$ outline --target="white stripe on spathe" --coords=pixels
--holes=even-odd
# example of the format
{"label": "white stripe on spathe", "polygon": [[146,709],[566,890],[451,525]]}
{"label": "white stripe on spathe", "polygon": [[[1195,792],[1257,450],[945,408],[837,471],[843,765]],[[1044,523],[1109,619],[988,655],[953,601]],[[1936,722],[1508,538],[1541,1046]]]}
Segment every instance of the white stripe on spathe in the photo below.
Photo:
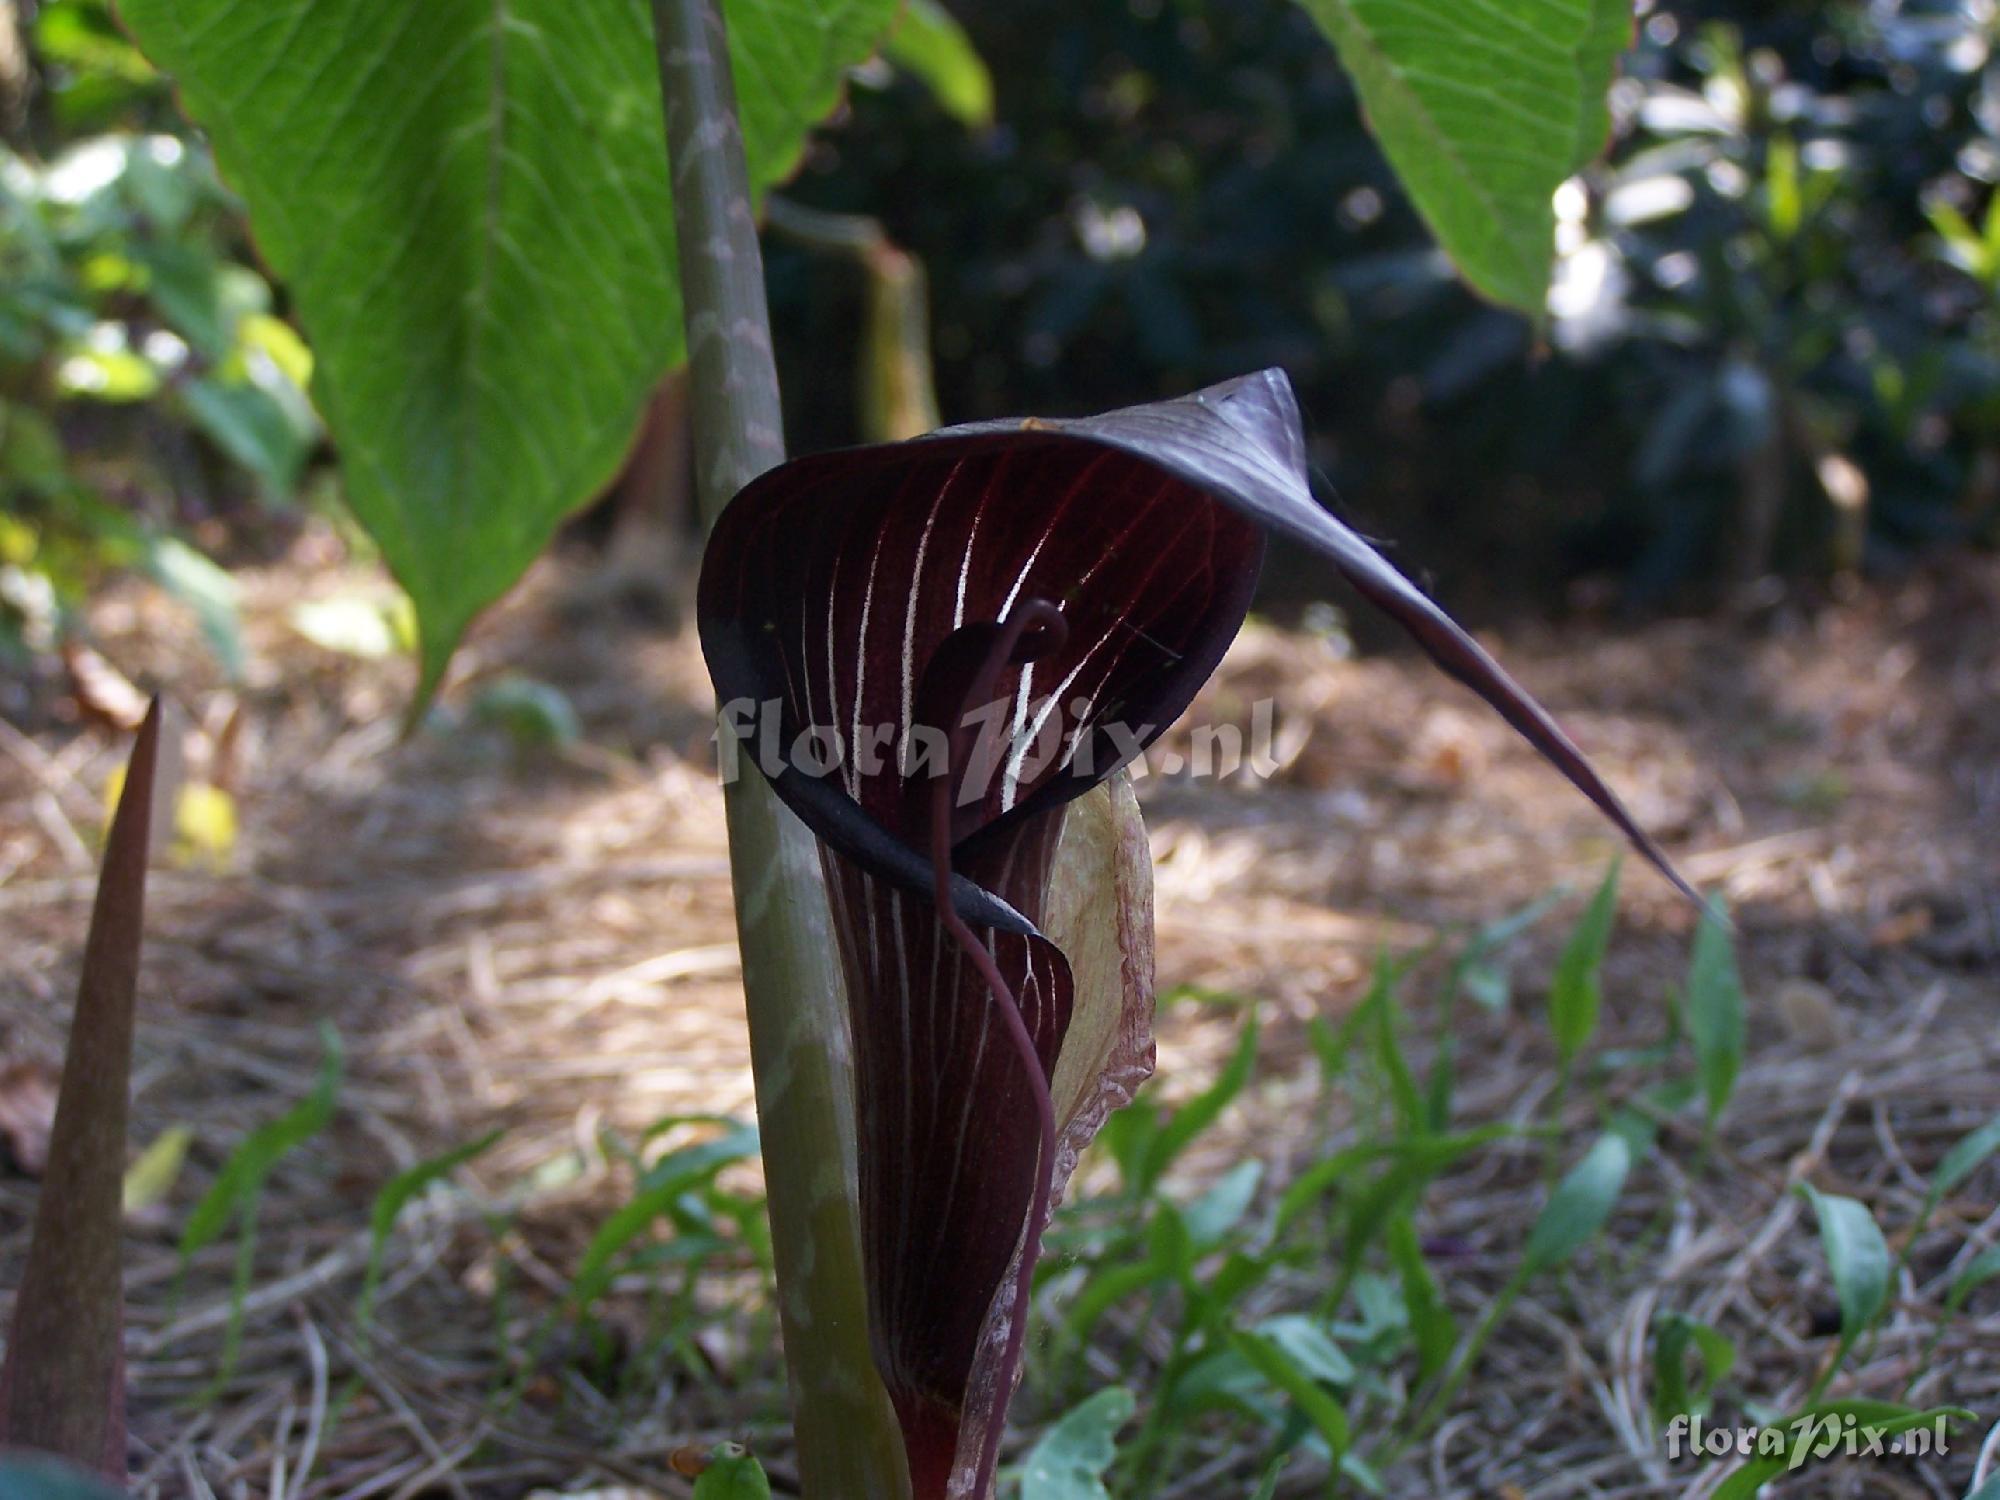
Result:
{"label": "white stripe on spathe", "polygon": [[913,699],[915,675],[915,632],[927,551],[946,498],[953,488],[966,462],[962,458],[952,469],[934,498],[916,550],[910,594],[905,613],[901,660],[901,709],[896,743],[899,748],[907,742],[913,723]]}

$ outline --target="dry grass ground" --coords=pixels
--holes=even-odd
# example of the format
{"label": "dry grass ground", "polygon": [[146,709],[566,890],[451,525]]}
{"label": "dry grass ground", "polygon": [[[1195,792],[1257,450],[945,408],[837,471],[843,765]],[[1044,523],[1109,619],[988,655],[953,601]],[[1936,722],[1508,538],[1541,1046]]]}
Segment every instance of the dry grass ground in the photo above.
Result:
{"label": "dry grass ground", "polygon": [[[582,1246],[629,1181],[599,1139],[686,1110],[746,1113],[750,1103],[718,797],[710,779],[705,679],[689,636],[583,603],[564,564],[550,564],[479,632],[461,677],[517,670],[561,685],[587,726],[582,748],[536,756],[465,723],[398,741],[407,668],[328,654],[286,628],[291,603],[367,582],[311,556],[312,538],[290,562],[247,577],[238,843],[225,869],[167,863],[152,894],[134,1111],[141,1141],[183,1124],[195,1141],[169,1202],[132,1225],[129,1341],[142,1495],[496,1497],[630,1482],[672,1496],[671,1450],[736,1435],[787,1471],[778,1370],[752,1285],[719,1279],[702,1346],[640,1392],[604,1391],[560,1338],[519,1369],[521,1333],[561,1296]],[[1699,1471],[1670,1467],[1648,1427],[1646,1333],[1656,1308],[1687,1310],[1732,1331],[1753,1363],[1736,1378],[1781,1407],[1812,1383],[1831,1297],[1798,1179],[1867,1199],[1896,1240],[1943,1149],[2000,1104],[2000,569],[1986,561],[1867,590],[1843,603],[1568,638],[1527,630],[1500,645],[1698,880],[1726,892],[1739,920],[1752,1046],[1716,1164],[1694,1171],[1695,1143],[1668,1136],[1664,1185],[1621,1208],[1621,1221],[1671,1217],[1643,1256],[1594,1255],[1524,1299],[1436,1440],[1391,1474],[1398,1496],[1680,1495]],[[1260,1150],[1283,1172],[1319,1148],[1293,1123],[1310,1078],[1300,1027],[1353,1003],[1378,945],[1403,948],[1598,873],[1613,848],[1589,810],[1459,692],[1412,659],[1344,660],[1323,640],[1253,628],[1210,690],[1210,713],[1244,722],[1261,696],[1278,699],[1284,768],[1268,782],[1150,779],[1143,787],[1159,867],[1161,980],[1261,997],[1268,1018],[1259,1086],[1236,1107],[1218,1151]],[[77,723],[53,674],[0,690],[0,1060],[32,1064],[58,1055],[116,736]],[[1942,1465],[1851,1464],[1795,1494],[1962,1494],[1978,1439],[2000,1414],[2000,1303],[1988,1292],[1933,1355],[1923,1347],[1944,1288],[1972,1248],[2000,1240],[1999,1177],[1990,1166],[1960,1193],[1916,1251],[1882,1335],[1835,1391],[1963,1403],[1985,1419]],[[335,1127],[281,1166],[266,1191],[241,1358],[214,1389],[236,1249],[226,1239],[177,1275],[175,1233],[235,1142],[309,1091],[324,1017],[349,1049]],[[1427,1220],[1454,1303],[1473,1309],[1505,1273],[1538,1204],[1537,1163],[1499,1153],[1447,1186]],[[1561,922],[1528,939],[1511,1012],[1465,1016],[1463,1111],[1487,1119],[1526,1113],[1553,1083],[1539,994]],[[1607,976],[1607,1042],[1650,1041],[1683,965],[1690,920],[1662,885],[1631,869]],[[90,626],[110,660],[200,711],[223,690],[187,619],[136,585],[102,599]],[[408,1214],[393,1243],[373,1338],[354,1322],[372,1194],[393,1171],[499,1125],[502,1142]],[[1185,1005],[1164,1014],[1158,1087],[1170,1099],[1198,1084],[1235,1038],[1234,1014]],[[17,1272],[35,1188],[18,1171],[0,1180],[0,1288]],[[1567,1116],[1581,1138],[1595,1105],[1578,1096]]]}

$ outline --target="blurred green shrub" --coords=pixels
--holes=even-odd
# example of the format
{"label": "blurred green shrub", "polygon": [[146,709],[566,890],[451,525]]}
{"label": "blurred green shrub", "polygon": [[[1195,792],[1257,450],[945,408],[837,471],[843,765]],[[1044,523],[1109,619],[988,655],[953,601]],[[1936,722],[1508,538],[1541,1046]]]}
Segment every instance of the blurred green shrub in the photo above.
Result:
{"label": "blurred green shrub", "polygon": [[1653,14],[1622,101],[1626,134],[1612,165],[1594,178],[1588,208],[1566,229],[1568,277],[1552,296],[1557,339],[1620,382],[1633,435],[1632,491],[1649,529],[1666,536],[1691,499],[1705,520],[1679,548],[1720,537],[1727,571],[1746,578],[1783,559],[1837,567],[1992,530],[1996,495],[1994,424],[2000,381],[1992,283],[1983,254],[1941,239],[1935,227],[1985,217],[1999,160],[1990,6],[1905,0],[1903,4],[1695,8]]}
{"label": "blurred green shrub", "polygon": [[[1553,593],[1584,574],[1614,574],[1633,603],[1779,568],[1814,572],[1992,534],[2000,485],[1994,267],[1984,228],[2000,151],[1990,6],[1959,0],[1644,4],[1615,103],[1612,153],[1562,193],[1562,266],[1544,329],[1476,300],[1453,277],[1363,130],[1351,88],[1309,19],[1289,0],[1140,0],[1084,8],[1048,0],[958,0],[954,7],[997,81],[995,127],[959,129],[917,85],[885,72],[855,94],[848,127],[819,141],[792,195],[812,205],[871,214],[930,269],[941,403],[947,418],[1097,409],[1280,362],[1295,376],[1333,495],[1438,568],[1455,599]],[[855,323],[856,280],[778,244],[771,255],[781,352],[798,447],[852,440],[854,400],[821,352]]]}
{"label": "blurred green shrub", "polygon": [[175,120],[164,85],[117,29],[103,0],[53,0],[36,11],[27,42],[32,69],[0,153],[0,652],[47,648],[65,631],[64,615],[108,567],[142,566],[194,603],[229,666],[228,582],[175,534],[251,496],[277,505],[290,501],[320,429],[305,393],[312,361],[253,262],[237,201],[218,180],[204,144]]}

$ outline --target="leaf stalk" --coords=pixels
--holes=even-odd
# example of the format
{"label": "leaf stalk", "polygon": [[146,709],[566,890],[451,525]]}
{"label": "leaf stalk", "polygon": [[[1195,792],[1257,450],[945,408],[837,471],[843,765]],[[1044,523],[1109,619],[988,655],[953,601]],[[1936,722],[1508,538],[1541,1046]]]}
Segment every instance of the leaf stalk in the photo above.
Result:
{"label": "leaf stalk", "polygon": [[[907,1465],[892,1408],[870,1355],[858,1228],[850,1049],[834,942],[815,841],[758,776],[745,774],[726,787],[725,798],[745,996],[781,1318],[802,1481],[812,1500],[893,1500],[908,1493]],[[757,234],[723,20],[715,0],[653,0],[690,369],[689,398],[698,504],[710,524],[744,483],[784,460],[782,417]]]}

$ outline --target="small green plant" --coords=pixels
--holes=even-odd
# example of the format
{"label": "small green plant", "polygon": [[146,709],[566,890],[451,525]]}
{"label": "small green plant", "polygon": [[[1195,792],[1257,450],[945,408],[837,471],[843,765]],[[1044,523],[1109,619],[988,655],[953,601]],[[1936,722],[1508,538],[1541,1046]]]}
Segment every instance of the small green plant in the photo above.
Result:
{"label": "small green plant", "polygon": [[1798,1188],[1815,1210],[1821,1243],[1832,1277],[1840,1309],[1839,1343],[1812,1388],[1809,1399],[1816,1399],[1826,1388],[1858,1340],[1871,1328],[1888,1304],[1893,1266],[1891,1254],[1881,1231],[1868,1207],[1853,1198],[1821,1192],[1808,1183]]}
{"label": "small green plant", "polygon": [[719,1127],[716,1135],[663,1153],[649,1163],[618,1142],[612,1149],[629,1160],[637,1175],[631,1198],[603,1222],[588,1244],[573,1275],[567,1302],[572,1313],[586,1313],[610,1286],[617,1275],[647,1261],[658,1263],[662,1258],[649,1238],[654,1227],[665,1220],[677,1231],[668,1259],[684,1265],[682,1296],[690,1296],[703,1261],[730,1247],[723,1234],[732,1224],[738,1232],[737,1244],[749,1246],[760,1261],[767,1254],[761,1234],[754,1229],[744,1235],[744,1226],[761,1223],[762,1200],[725,1193],[716,1187],[716,1177],[728,1165],[756,1157],[758,1145],[757,1127],[726,1117],[674,1116],[656,1123],[638,1145],[641,1149],[660,1136],[689,1125]]}
{"label": "small green plant", "polygon": [[[1553,1277],[1587,1275],[1592,1245],[1626,1256],[1654,1232],[1619,1206],[1659,1150],[1669,1122],[1683,1139],[1706,1139],[1735,1079],[1742,998],[1729,928],[1705,921],[1695,939],[1689,993],[1699,994],[1706,1044],[1671,1026],[1659,1046],[1594,1051],[1615,868],[1572,929],[1551,982],[1550,1037],[1557,1064],[1590,1086],[1600,1124],[1580,1150],[1567,1147],[1568,1115],[1554,1093],[1531,1122],[1457,1122],[1427,1107],[1404,1047],[1414,1016],[1404,994],[1424,960],[1441,973],[1428,1010],[1444,1025],[1470,963],[1505,964],[1504,946],[1549,909],[1543,901],[1467,938],[1455,953],[1379,963],[1371,987],[1341,1023],[1312,1026],[1322,1077],[1324,1150],[1281,1185],[1265,1187],[1262,1161],[1240,1160],[1195,1189],[1183,1167],[1254,1083],[1258,1007],[1249,1003],[1237,1047],[1212,1084],[1171,1112],[1145,1093],[1107,1127],[1099,1150],[1118,1185],[1065,1209],[1051,1234],[1043,1287],[1063,1294],[1069,1311],[1041,1359],[1038,1385],[1067,1409],[1023,1465],[1021,1496],[1146,1496],[1184,1475],[1204,1433],[1228,1432],[1241,1452],[1241,1483],[1274,1489],[1279,1475],[1323,1471],[1330,1491],[1376,1491],[1389,1468],[1478,1386],[1481,1357],[1528,1287]],[[1486,1152],[1518,1153],[1539,1137],[1556,1171],[1544,1173],[1545,1199],[1498,1285],[1472,1299],[1478,1316],[1459,1321],[1469,1295],[1427,1250],[1426,1205]],[[1846,1420],[1886,1434],[1956,1416],[1956,1409],[1820,1397],[1887,1306],[1894,1264],[1872,1215],[1859,1201],[1810,1190],[1843,1316],[1841,1332],[1794,1421]],[[1660,1428],[1728,1401],[1748,1411],[1769,1411],[1730,1383],[1740,1360],[1735,1339],[1670,1308],[1654,1318],[1651,1409]],[[2000,1144],[2000,1125],[1971,1132],[1942,1162],[1916,1226]],[[1945,1316],[2000,1269],[2000,1253],[1975,1257],[1957,1279]],[[1776,1471],[1753,1462],[1722,1492],[1745,1495]],[[1042,1489],[1044,1468],[1083,1487]],[[1108,1376],[1119,1388],[1091,1394]]]}
{"label": "small green plant", "polygon": [[771,1492],[768,1479],[757,1459],[735,1444],[723,1444],[714,1449],[697,1480],[690,1500],[770,1500]]}
{"label": "small green plant", "polygon": [[394,1176],[377,1194],[370,1212],[370,1241],[367,1265],[357,1303],[357,1320],[366,1326],[370,1319],[381,1278],[384,1259],[396,1221],[408,1204],[448,1177],[460,1167],[478,1158],[500,1141],[505,1131],[497,1128],[470,1141],[444,1151],[415,1164]]}
{"label": "small green plant", "polygon": [[1712,1132],[1731,1096],[1742,1064],[1744,1040],[1743,994],[1733,944],[1720,916],[1710,916],[1699,926],[1690,962],[1685,994],[1686,1028],[1697,1055],[1699,1080],[1705,1104],[1707,1128]]}
{"label": "small green plant", "polygon": [[308,1095],[288,1111],[256,1129],[233,1150],[212,1185],[188,1217],[178,1245],[183,1272],[190,1258],[222,1237],[233,1221],[237,1228],[237,1252],[224,1345],[211,1388],[225,1386],[233,1372],[255,1267],[258,1219],[263,1187],[278,1164],[325,1129],[333,1117],[342,1071],[343,1051],[338,1033],[329,1022],[319,1026],[322,1054],[321,1068]]}

